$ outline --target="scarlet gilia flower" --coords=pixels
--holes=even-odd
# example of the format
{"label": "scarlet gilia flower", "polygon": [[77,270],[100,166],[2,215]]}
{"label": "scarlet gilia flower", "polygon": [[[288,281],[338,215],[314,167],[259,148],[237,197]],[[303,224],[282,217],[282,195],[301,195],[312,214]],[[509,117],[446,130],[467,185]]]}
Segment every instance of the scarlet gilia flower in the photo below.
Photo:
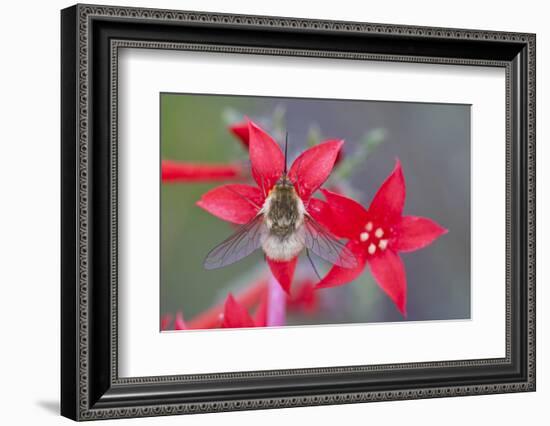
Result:
{"label": "scarlet gilia flower", "polygon": [[355,266],[356,262],[352,254],[314,219],[317,209],[308,210],[312,195],[328,178],[338,154],[343,144],[343,140],[329,140],[306,150],[295,160],[287,173],[284,153],[274,139],[256,124],[248,121],[249,150],[252,174],[257,186],[241,184],[228,184],[213,189],[202,196],[197,205],[220,219],[233,223],[243,225],[239,231],[210,252],[205,262],[207,270],[222,267],[246,257],[258,248],[262,248],[271,271],[285,291],[289,294],[298,256],[305,247],[327,261],[344,267]]}
{"label": "scarlet gilia flower", "polygon": [[448,231],[432,220],[424,217],[402,215],[406,193],[405,182],[400,162],[398,160],[393,171],[376,193],[368,210],[352,199],[326,190],[322,190],[327,202],[320,201],[315,204],[320,216],[324,216],[323,223],[328,223],[332,232],[336,235],[348,239],[347,247],[355,254],[357,265],[353,268],[332,267],[327,274],[317,285],[316,289],[340,286],[352,281],[360,275],[367,264],[376,282],[395,304],[402,315],[406,316],[406,297],[407,283],[404,265],[398,252],[411,252],[426,247]]}
{"label": "scarlet gilia flower", "polygon": [[163,183],[182,182],[202,182],[223,181],[231,179],[241,179],[245,177],[243,168],[239,163],[229,164],[215,164],[201,163],[179,162],[168,160],[163,160],[161,164],[161,179]]}
{"label": "scarlet gilia flower", "polygon": [[230,292],[225,302],[222,322],[221,327],[224,328],[240,328],[261,327],[265,327],[267,323],[267,301],[266,297],[263,297],[261,302],[256,311],[253,317],[248,313],[245,307],[236,300]]}

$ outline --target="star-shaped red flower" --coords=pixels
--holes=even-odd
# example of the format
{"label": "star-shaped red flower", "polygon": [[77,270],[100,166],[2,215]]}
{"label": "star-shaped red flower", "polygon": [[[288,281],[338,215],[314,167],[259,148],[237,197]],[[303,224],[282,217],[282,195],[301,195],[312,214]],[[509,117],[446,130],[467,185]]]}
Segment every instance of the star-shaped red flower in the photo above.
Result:
{"label": "star-shaped red flower", "polygon": [[236,300],[230,292],[226,299],[224,306],[223,319],[221,325],[222,328],[238,328],[265,327],[267,324],[267,301],[265,295],[263,298],[255,313],[254,317],[251,316],[243,305]]}
{"label": "star-shaped red flower", "polygon": [[360,275],[367,264],[375,280],[391,299],[402,314],[406,316],[406,297],[407,283],[404,265],[398,252],[411,252],[428,246],[436,239],[448,231],[432,220],[424,217],[402,215],[406,193],[405,182],[400,162],[397,161],[394,170],[381,186],[374,197],[368,210],[352,199],[326,190],[322,190],[327,202],[315,202],[320,222],[327,224],[335,235],[349,240],[346,246],[356,255],[357,263],[356,268],[343,268],[335,265],[317,285],[316,289],[340,286],[352,281]]}
{"label": "star-shaped red flower", "polygon": [[[261,210],[270,192],[285,171],[285,157],[280,147],[270,135],[252,121],[248,121],[248,143],[252,174],[257,186],[242,184],[228,184],[213,189],[202,196],[197,205],[220,219],[237,224],[246,225],[255,218]],[[288,172],[288,177],[302,202],[306,213],[315,219],[318,209],[309,210],[309,204],[312,196],[329,177],[338,154],[343,144],[343,140],[328,140],[304,151],[293,163]],[[297,255],[287,260],[273,259],[266,256],[267,262],[273,274],[286,292],[289,292],[297,261]]]}

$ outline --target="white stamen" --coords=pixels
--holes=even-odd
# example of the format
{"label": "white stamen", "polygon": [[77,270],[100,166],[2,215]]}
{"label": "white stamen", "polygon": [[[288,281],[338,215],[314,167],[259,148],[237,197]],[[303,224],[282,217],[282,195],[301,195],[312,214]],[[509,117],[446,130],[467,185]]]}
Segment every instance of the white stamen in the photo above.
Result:
{"label": "white stamen", "polygon": [[378,245],[381,250],[385,250],[386,249],[388,244],[388,240],[384,239],[383,239],[381,240],[380,240]]}
{"label": "white stamen", "polygon": [[360,235],[360,240],[363,242],[367,241],[369,238],[369,234],[366,232],[362,232]]}
{"label": "white stamen", "polygon": [[372,232],[373,226],[372,222],[368,222],[365,227],[366,230],[370,232],[371,230]]}
{"label": "white stamen", "polygon": [[371,243],[368,248],[368,253],[372,255],[374,254],[376,250],[376,246],[375,245]]}
{"label": "white stamen", "polygon": [[377,228],[375,232],[375,236],[378,238],[381,238],[384,234],[384,233],[383,229],[379,228]]}

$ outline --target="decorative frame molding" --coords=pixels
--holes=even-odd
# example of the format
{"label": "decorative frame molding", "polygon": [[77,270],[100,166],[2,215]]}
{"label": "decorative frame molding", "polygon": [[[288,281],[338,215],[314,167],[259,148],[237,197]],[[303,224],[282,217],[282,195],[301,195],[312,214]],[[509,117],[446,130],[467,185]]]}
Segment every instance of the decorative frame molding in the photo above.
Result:
{"label": "decorative frame molding", "polygon": [[[62,414],[76,420],[159,415],[453,396],[535,390],[535,35],[518,33],[346,22],[83,5],[62,10]],[[175,376],[119,378],[117,364],[118,329],[117,324],[117,156],[117,126],[118,50],[124,47],[226,52],[244,54],[287,55],[363,60],[432,63],[504,67],[506,71],[506,358],[439,362]],[[211,28],[224,30],[239,43],[214,43],[205,31]],[[322,47],[299,37],[313,33],[331,41],[334,49]],[[224,393],[223,384],[235,379],[244,382],[238,393]],[[463,380],[474,372],[477,379],[466,385],[453,384],[454,370]],[[264,45],[252,45],[248,32],[265,35]],[[327,391],[334,377],[346,381],[339,391]],[[304,390],[291,381],[298,377],[313,383]],[[430,385],[414,386],[413,377],[423,376]],[[417,46],[415,55],[403,54],[402,46]],[[145,32],[155,35],[156,41],[139,37]],[[139,29],[130,31],[124,26],[130,23],[139,24]],[[382,375],[389,377],[382,386],[377,384]],[[180,28],[182,34],[176,36],[169,28]],[[358,41],[367,46],[358,49]]]}

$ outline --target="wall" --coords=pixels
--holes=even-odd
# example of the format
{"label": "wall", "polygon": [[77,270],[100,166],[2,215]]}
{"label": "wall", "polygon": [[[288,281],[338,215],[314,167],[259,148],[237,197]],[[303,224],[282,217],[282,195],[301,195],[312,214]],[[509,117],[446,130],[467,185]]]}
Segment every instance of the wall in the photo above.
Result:
{"label": "wall", "polygon": [[[63,424],[69,422],[57,416],[59,387],[59,112],[59,9],[68,6],[70,2],[56,0],[47,2],[29,1],[4,4],[2,10],[2,63],[0,69],[0,100],[2,108],[0,156],[1,207],[0,234],[1,283],[0,314],[3,341],[0,351],[0,387],[3,424]],[[188,417],[131,420],[132,424],[177,424],[200,425],[225,423],[246,425],[312,422],[330,424],[354,421],[389,424],[397,423],[462,425],[483,420],[502,425],[511,425],[530,420],[537,424],[536,416],[548,415],[543,405],[550,399],[550,370],[547,366],[549,333],[549,292],[546,286],[550,278],[548,225],[544,220],[550,214],[550,203],[547,188],[550,183],[550,169],[543,166],[550,157],[547,141],[550,128],[545,119],[550,113],[548,82],[550,71],[550,30],[545,19],[544,1],[464,1],[451,3],[432,1],[355,2],[351,0],[332,2],[301,2],[281,0],[267,3],[239,0],[141,1],[119,1],[137,6],[320,18],[406,24],[536,32],[538,57],[538,265],[538,389],[537,393],[415,401],[219,414]],[[108,4],[120,3],[104,0]]]}

